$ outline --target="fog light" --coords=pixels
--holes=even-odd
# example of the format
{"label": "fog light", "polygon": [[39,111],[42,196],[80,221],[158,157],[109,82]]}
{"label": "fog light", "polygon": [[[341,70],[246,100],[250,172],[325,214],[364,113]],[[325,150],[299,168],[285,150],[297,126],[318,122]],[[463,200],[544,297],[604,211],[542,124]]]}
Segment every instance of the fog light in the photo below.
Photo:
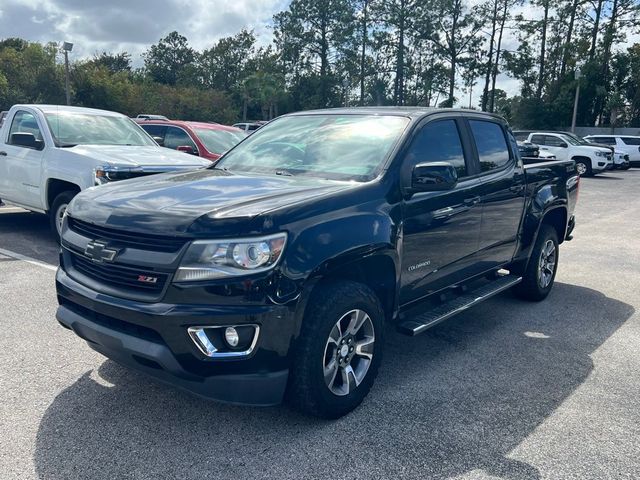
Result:
{"label": "fog light", "polygon": [[224,334],[225,340],[229,346],[234,347],[234,348],[238,346],[239,342],[239,336],[237,330],[233,327],[227,327]]}

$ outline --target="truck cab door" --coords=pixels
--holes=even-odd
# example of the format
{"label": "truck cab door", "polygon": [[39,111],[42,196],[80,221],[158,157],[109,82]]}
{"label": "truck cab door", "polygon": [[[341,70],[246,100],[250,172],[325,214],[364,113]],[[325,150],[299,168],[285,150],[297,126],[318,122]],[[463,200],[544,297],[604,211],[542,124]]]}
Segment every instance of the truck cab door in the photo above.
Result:
{"label": "truck cab door", "polygon": [[458,183],[451,190],[416,192],[404,197],[403,206],[403,226],[402,230],[400,303],[405,304],[418,299],[467,277],[478,268],[474,258],[478,248],[481,219],[479,182],[469,174],[474,171],[470,164],[471,152],[460,134],[462,123],[462,117],[443,116],[435,118],[423,124],[414,135],[403,161],[401,176],[403,185],[410,185],[413,168],[417,163],[434,162],[449,162],[457,169]]}
{"label": "truck cab door", "polygon": [[20,110],[15,113],[8,126],[6,137],[2,139],[3,143],[0,150],[5,154],[0,156],[0,190],[1,198],[17,204],[38,209],[43,209],[41,194],[41,186],[42,164],[45,144],[39,124],[35,115],[28,111]]}
{"label": "truck cab door", "polygon": [[517,144],[511,135],[500,122],[484,119],[468,119],[468,126],[479,162],[482,215],[482,224],[480,230],[478,261],[488,268],[494,268],[512,260],[516,250],[525,201],[526,187],[526,180],[523,165],[517,154]]}

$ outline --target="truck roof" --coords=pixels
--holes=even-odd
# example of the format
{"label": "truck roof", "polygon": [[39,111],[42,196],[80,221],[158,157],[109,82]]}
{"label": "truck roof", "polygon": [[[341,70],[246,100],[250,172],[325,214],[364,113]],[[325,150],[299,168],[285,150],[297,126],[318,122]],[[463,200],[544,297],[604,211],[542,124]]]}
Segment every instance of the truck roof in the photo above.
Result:
{"label": "truck roof", "polygon": [[42,104],[16,104],[12,108],[21,108],[27,107],[37,109],[44,113],[60,112],[79,113],[107,116],[124,116],[123,114],[111,111],[90,108],[58,105]]}
{"label": "truck roof", "polygon": [[415,107],[389,106],[376,106],[374,107],[346,107],[322,109],[296,112],[288,115],[328,114],[359,114],[382,115],[398,115],[407,116],[411,118],[419,118],[430,114],[446,112],[488,116],[504,121],[504,118],[498,114],[469,109],[459,108],[451,108],[423,107],[419,106]]}

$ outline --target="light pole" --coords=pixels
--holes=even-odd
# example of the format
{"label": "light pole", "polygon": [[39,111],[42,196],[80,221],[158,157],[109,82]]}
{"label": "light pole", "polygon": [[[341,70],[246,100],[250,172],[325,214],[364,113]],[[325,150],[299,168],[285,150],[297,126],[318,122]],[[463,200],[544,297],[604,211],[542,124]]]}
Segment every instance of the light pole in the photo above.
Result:
{"label": "light pole", "polygon": [[572,118],[571,133],[575,133],[576,120],[579,97],[580,87],[580,82],[581,72],[579,67],[576,67],[575,74],[575,78],[577,83],[575,95],[574,105]]}
{"label": "light pole", "polygon": [[66,104],[70,106],[70,97],[69,74],[69,70],[68,53],[73,49],[73,43],[67,42],[63,42],[62,48],[64,53],[65,65],[65,80],[66,100]]}

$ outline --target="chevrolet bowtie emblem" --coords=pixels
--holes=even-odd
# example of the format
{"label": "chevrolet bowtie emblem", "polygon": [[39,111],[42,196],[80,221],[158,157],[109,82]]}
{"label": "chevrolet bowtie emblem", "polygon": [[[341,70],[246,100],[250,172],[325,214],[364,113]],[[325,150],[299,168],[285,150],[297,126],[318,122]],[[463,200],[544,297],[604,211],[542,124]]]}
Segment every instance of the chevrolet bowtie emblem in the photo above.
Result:
{"label": "chevrolet bowtie emblem", "polygon": [[89,258],[94,262],[99,263],[108,262],[112,262],[118,253],[118,249],[108,248],[106,244],[98,241],[90,241],[87,245],[84,252],[85,256]]}

